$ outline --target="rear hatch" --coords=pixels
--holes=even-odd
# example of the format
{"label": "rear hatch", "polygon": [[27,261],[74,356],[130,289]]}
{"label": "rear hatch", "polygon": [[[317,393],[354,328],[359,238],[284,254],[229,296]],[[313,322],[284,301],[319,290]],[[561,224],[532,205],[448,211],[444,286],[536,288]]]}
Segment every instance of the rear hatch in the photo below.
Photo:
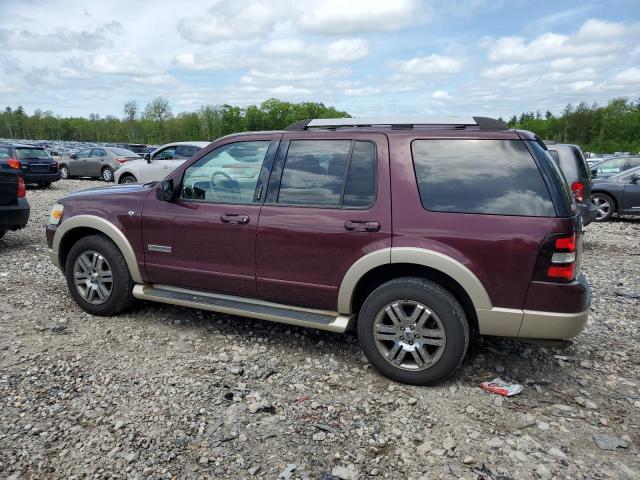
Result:
{"label": "rear hatch", "polygon": [[[589,202],[590,194],[591,196],[592,183],[590,171],[588,164],[579,146],[571,145],[570,148],[574,155],[580,182],[582,183],[583,195],[583,202],[585,203]],[[572,190],[576,190],[573,187]]]}
{"label": "rear hatch", "polygon": [[18,173],[0,171],[0,206],[15,205],[17,201],[18,181]]}
{"label": "rear hatch", "polygon": [[57,173],[57,164],[45,149],[34,147],[16,147],[16,157],[21,163],[23,173],[32,173],[36,174]]}

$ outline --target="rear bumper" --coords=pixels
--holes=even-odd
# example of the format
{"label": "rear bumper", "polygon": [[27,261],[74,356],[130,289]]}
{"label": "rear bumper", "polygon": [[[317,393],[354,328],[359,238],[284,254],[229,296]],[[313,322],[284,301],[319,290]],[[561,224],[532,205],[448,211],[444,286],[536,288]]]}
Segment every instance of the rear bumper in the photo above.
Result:
{"label": "rear bumper", "polygon": [[[496,308],[488,310],[477,310],[480,334],[489,335],[535,339],[545,339],[562,340],[572,338],[581,332],[588,318],[591,302],[591,290],[584,275],[580,275],[576,281],[565,284],[561,284],[541,282],[532,282],[524,310]],[[535,298],[531,299],[533,291]]]}
{"label": "rear bumper", "polygon": [[54,182],[60,180],[60,176],[59,172],[55,173],[32,173],[24,172],[22,176],[25,183],[50,182]]}
{"label": "rear bumper", "polygon": [[7,206],[0,206],[0,230],[16,230],[24,228],[28,222],[30,212],[30,208],[26,198],[19,198],[17,205]]}

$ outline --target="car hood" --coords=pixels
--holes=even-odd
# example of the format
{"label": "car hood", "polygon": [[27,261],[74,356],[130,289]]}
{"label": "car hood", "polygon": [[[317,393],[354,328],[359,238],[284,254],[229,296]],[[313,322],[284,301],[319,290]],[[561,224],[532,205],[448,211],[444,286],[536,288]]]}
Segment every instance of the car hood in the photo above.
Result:
{"label": "car hood", "polygon": [[97,187],[90,188],[73,192],[64,197],[63,200],[68,199],[72,199],[82,197],[91,197],[113,195],[134,194],[140,192],[147,192],[158,182],[150,182],[145,184],[123,184],[111,186]]}

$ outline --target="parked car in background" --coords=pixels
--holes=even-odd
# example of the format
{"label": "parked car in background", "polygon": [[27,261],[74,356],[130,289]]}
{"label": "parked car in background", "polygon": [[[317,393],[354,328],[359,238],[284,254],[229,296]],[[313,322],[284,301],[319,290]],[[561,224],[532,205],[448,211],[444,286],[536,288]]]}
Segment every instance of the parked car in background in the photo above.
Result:
{"label": "parked car in background", "polygon": [[114,181],[114,173],[126,163],[137,160],[141,158],[138,154],[126,149],[115,147],[99,147],[95,148],[85,149],[75,154],[71,155],[60,164],[60,174],[63,179],[75,177],[85,177],[100,178],[108,183]]}
{"label": "parked car in background", "polygon": [[591,173],[596,178],[608,178],[628,170],[635,167],[640,166],[640,157],[636,156],[620,156],[618,157],[610,158],[597,163],[591,166]]}
{"label": "parked car in background", "polygon": [[21,176],[26,184],[37,184],[42,187],[48,187],[53,182],[60,180],[59,169],[59,165],[44,148],[29,145],[17,144],[0,144],[0,170],[18,172]]}
{"label": "parked car in background", "polygon": [[147,153],[147,145],[143,144],[115,143],[117,144],[107,144],[106,147],[112,147],[123,148],[131,151],[141,156]]}
{"label": "parked car in background", "polygon": [[52,261],[65,273],[70,294],[82,309],[93,315],[116,315],[131,306],[135,298],[339,332],[355,327],[364,353],[379,371],[396,380],[416,385],[439,382],[456,370],[465,356],[471,332],[519,338],[567,339],[580,333],[590,310],[590,289],[580,270],[583,232],[582,221],[563,176],[543,142],[530,132],[509,130],[504,122],[480,117],[430,119],[328,119],[297,122],[284,131],[252,132],[224,136],[172,170],[163,181],[86,190],[66,196],[55,207],[46,235]]}
{"label": "parked car in background", "polygon": [[26,198],[26,187],[23,179],[18,172],[0,171],[0,239],[5,236],[6,232],[20,229],[26,227],[29,217],[30,209],[29,204]]}
{"label": "parked car in background", "polygon": [[165,177],[187,160],[209,144],[209,142],[192,141],[194,142],[179,142],[163,145],[150,154],[146,154],[144,159],[131,162],[116,172],[115,179],[116,183],[142,183],[159,180]]}
{"label": "parked car in background", "polygon": [[625,171],[619,174],[603,179],[595,179],[592,190],[592,201],[597,209],[596,221],[608,221],[615,213],[627,215],[640,215],[640,166]]}
{"label": "parked car in background", "polygon": [[591,175],[587,163],[579,146],[570,144],[559,144],[555,142],[544,140],[549,152],[560,168],[564,175],[569,185],[583,220],[585,226],[592,222],[596,217],[597,209],[590,199],[592,186]]}

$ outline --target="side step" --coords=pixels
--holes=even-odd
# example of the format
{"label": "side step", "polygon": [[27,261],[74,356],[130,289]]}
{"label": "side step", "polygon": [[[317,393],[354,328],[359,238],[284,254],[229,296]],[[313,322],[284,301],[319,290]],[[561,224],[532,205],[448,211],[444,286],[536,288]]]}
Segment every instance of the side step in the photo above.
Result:
{"label": "side step", "polygon": [[139,299],[235,315],[324,330],[340,333],[346,332],[354,316],[341,315],[336,312],[304,308],[268,302],[249,298],[203,292],[161,285],[148,285],[136,284],[133,290],[134,297]]}

